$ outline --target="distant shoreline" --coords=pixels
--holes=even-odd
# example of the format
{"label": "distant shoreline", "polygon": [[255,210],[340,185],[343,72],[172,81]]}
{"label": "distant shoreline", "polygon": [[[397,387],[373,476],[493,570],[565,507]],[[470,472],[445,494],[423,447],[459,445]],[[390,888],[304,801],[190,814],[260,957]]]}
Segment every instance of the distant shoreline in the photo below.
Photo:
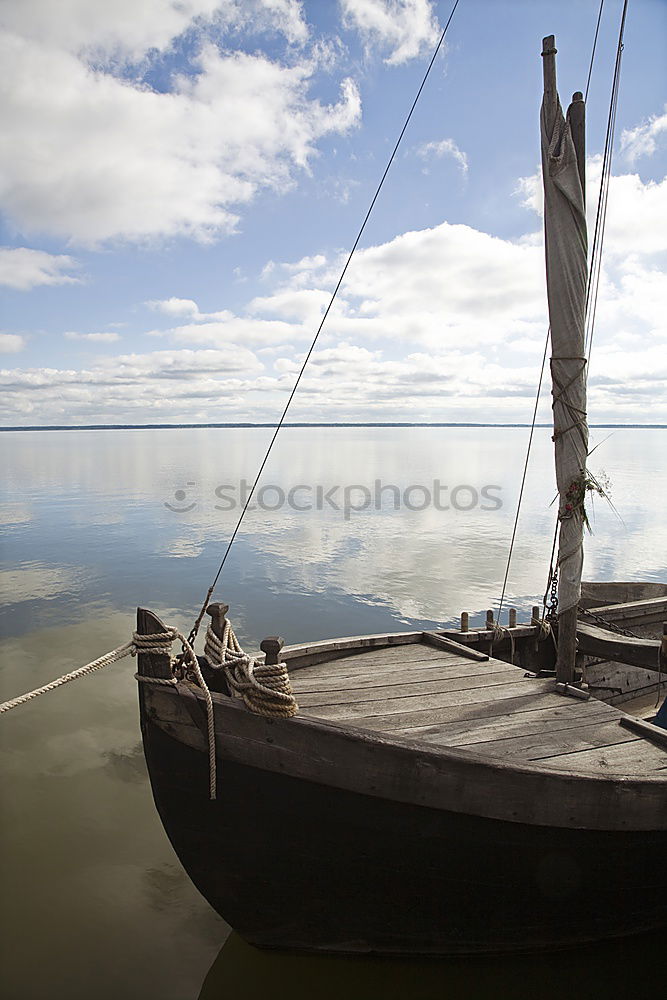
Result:
{"label": "distant shoreline", "polygon": [[[275,429],[276,423],[262,423],[234,422],[232,423],[199,423],[187,424],[183,423],[64,425],[33,425],[0,427],[0,432],[119,430],[192,429],[251,429],[256,428]],[[402,428],[406,427],[511,428],[527,428],[532,425],[526,423],[484,423],[462,422],[348,422],[323,422],[317,423],[295,422],[282,424],[284,428]],[[589,427],[607,429],[667,429],[667,424],[628,424],[594,423]],[[538,428],[551,428],[551,424],[542,423],[534,425]]]}

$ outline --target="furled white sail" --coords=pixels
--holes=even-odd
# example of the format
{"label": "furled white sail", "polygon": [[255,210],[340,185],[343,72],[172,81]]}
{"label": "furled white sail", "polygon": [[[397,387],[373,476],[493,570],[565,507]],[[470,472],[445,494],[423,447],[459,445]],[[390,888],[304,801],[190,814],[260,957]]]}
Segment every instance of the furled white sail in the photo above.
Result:
{"label": "furled white sail", "polygon": [[[575,104],[571,105],[566,119],[563,115],[556,88],[555,72],[545,64],[545,89],[541,112],[541,138],[548,297],[552,352],[551,363],[557,486],[559,493],[560,528],[558,561],[559,573],[559,614],[576,606],[580,598],[583,557],[584,500],[586,492],[586,462],[588,450],[588,429],[586,419],[586,362],[584,356],[584,334],[587,275],[587,235],[584,192],[570,120]],[[542,53],[553,64],[553,48]]]}

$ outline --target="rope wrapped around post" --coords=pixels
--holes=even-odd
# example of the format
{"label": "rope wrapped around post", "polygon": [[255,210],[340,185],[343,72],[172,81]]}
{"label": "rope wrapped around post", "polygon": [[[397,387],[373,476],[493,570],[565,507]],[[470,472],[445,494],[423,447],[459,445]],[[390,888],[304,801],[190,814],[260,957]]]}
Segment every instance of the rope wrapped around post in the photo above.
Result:
{"label": "rope wrapped around post", "polygon": [[267,639],[262,642],[261,647],[266,654],[266,663],[250,656],[243,651],[230,623],[224,616],[228,609],[227,605],[213,604],[207,610],[213,619],[206,632],[204,652],[210,667],[223,670],[232,696],[241,699],[249,710],[269,718],[290,718],[298,712],[298,705],[293,693],[286,664],[278,659],[283,643],[282,639]]}
{"label": "rope wrapped around post", "polygon": [[510,664],[514,665],[515,649],[515,641],[514,634],[509,628],[502,626],[499,622],[492,619],[491,623],[492,639],[490,654],[492,656],[493,644],[499,642],[504,638],[508,638],[510,643]]}

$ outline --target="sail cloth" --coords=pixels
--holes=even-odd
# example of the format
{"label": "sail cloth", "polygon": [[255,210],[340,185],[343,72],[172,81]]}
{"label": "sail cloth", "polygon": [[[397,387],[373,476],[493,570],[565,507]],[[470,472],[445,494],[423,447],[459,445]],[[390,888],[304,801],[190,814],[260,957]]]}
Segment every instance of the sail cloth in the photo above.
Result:
{"label": "sail cloth", "polygon": [[585,496],[586,461],[588,452],[588,429],[586,419],[586,362],[584,356],[584,335],[587,274],[587,234],[584,197],[570,121],[571,105],[566,120],[563,114],[555,86],[545,88],[541,112],[541,136],[548,299],[552,350],[551,362],[555,448],[560,524],[558,562],[559,573],[558,606],[559,614],[577,605],[580,597],[583,560],[583,500]]}

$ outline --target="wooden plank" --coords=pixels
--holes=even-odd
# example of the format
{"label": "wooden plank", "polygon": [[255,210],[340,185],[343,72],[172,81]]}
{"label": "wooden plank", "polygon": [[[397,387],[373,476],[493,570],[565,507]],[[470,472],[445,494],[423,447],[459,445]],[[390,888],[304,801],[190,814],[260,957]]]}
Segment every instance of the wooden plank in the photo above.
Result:
{"label": "wooden plank", "polygon": [[421,643],[423,632],[386,633],[368,636],[362,636],[337,638],[310,643],[284,647],[282,651],[283,659],[290,664],[290,669],[299,669],[310,664],[322,656],[339,654],[348,650],[382,648],[417,643]]}
{"label": "wooden plank", "polygon": [[[548,733],[536,734],[529,736],[504,738],[499,740],[473,744],[478,752],[493,756],[512,757],[522,760],[538,760],[555,755],[599,748],[603,749],[621,742],[632,742],[637,738],[629,732],[619,740],[619,726],[615,720],[590,725],[576,724],[567,728],[552,730]],[[454,745],[461,747],[469,744],[458,742]]]}
{"label": "wooden plank", "polygon": [[[661,668],[660,640],[641,639],[614,634],[600,627],[579,622],[577,628],[577,635],[579,642],[579,651],[587,655],[596,656],[609,660],[618,661],[658,672]],[[663,671],[667,665],[662,666]]]}
{"label": "wooden plank", "polygon": [[[421,746],[412,741],[300,716],[286,720],[255,716],[225,696],[214,694],[218,753],[225,760],[371,796],[521,823],[605,830],[624,829],[649,830],[667,829],[664,799],[667,788],[667,775],[624,780],[620,800],[616,782],[599,775],[563,773],[550,767],[482,757],[469,750]],[[202,735],[191,725],[181,698],[174,690],[143,685],[149,718],[161,726],[164,714],[172,713],[171,725],[186,745]],[[178,718],[188,723],[179,726]]]}
{"label": "wooden plank", "polygon": [[585,667],[585,676],[589,689],[596,698],[601,699],[613,704],[628,700],[642,694],[657,690],[660,675],[646,669],[608,661],[588,663]]}
{"label": "wooden plank", "polygon": [[421,666],[417,669],[406,670],[398,668],[383,669],[379,667],[369,671],[359,670],[353,673],[332,671],[330,675],[320,675],[311,677],[309,669],[297,672],[293,679],[293,690],[300,692],[308,692],[355,688],[373,688],[384,685],[396,685],[400,682],[405,685],[420,684],[426,681],[455,679],[461,677],[480,678],[501,674],[508,674],[512,670],[516,679],[523,677],[525,671],[512,667],[499,661],[477,664],[469,660],[459,662],[455,659],[436,665]]}
{"label": "wooden plank", "polygon": [[587,725],[591,723],[618,719],[618,711],[594,701],[587,705],[559,705],[509,714],[494,715],[485,720],[479,719],[447,722],[417,730],[408,728],[391,731],[417,738],[421,741],[445,746],[468,745],[518,736],[530,736],[577,725]]}
{"label": "wooden plank", "polygon": [[461,644],[472,644],[486,642],[491,642],[498,645],[503,641],[509,642],[509,636],[506,632],[510,632],[514,639],[539,638],[539,630],[536,625],[518,625],[504,633],[502,639],[496,639],[494,630],[482,628],[476,629],[470,629],[464,632],[457,630],[448,629],[443,631],[442,635]]}
{"label": "wooden plank", "polygon": [[631,629],[635,624],[660,622],[667,618],[667,596],[660,596],[625,603],[597,606],[593,605],[589,608],[594,614],[608,621],[616,622],[621,620]]}
{"label": "wooden plank", "polygon": [[461,670],[474,668],[472,662],[453,658],[446,658],[403,662],[399,661],[385,663],[379,662],[367,665],[362,662],[355,663],[349,668],[344,660],[338,664],[330,662],[307,668],[294,674],[300,683],[328,683],[337,678],[342,678],[352,682],[356,678],[365,677],[371,679],[388,678],[396,680],[403,676],[413,676],[420,680],[426,673],[433,673],[434,670],[445,671],[453,667]]}
{"label": "wooden plank", "polygon": [[472,689],[476,690],[495,685],[505,685],[510,681],[516,681],[516,670],[491,673],[487,676],[461,676],[453,678],[440,678],[423,682],[405,683],[390,685],[379,684],[371,686],[303,692],[299,689],[294,689],[301,708],[319,706],[350,704],[358,702],[365,703],[410,698],[420,696],[426,704],[431,704],[433,695]]}
{"label": "wooden plank", "polygon": [[[415,644],[401,649],[388,648],[346,657],[335,660],[327,660],[301,669],[307,671],[307,676],[326,676],[330,674],[340,675],[344,673],[352,674],[359,668],[364,670],[379,666],[389,668],[393,666],[401,670],[405,664],[427,664],[451,662],[452,656],[422,644]],[[290,671],[293,667],[288,663]]]}
{"label": "wooden plank", "polygon": [[544,689],[554,686],[549,682],[524,679],[515,683],[509,682],[487,688],[478,687],[428,696],[406,696],[392,699],[366,700],[355,703],[321,707],[308,713],[326,719],[340,720],[345,719],[362,719],[371,724],[373,716],[386,716],[427,709],[432,711],[441,708],[447,709],[463,705],[484,703],[511,699],[516,696],[532,697]]}
{"label": "wooden plank", "polygon": [[476,703],[462,704],[445,708],[424,708],[420,710],[372,717],[356,720],[356,725],[379,732],[400,731],[407,737],[419,739],[421,730],[443,723],[487,718],[497,716],[500,712],[508,714],[552,707],[556,698],[562,704],[565,700],[545,690],[542,694],[527,692],[525,695],[494,702],[481,700]]}
{"label": "wooden plank", "polygon": [[474,660],[482,661],[490,659],[488,655],[479,651],[436,633],[430,632],[424,632],[424,641],[436,648],[454,652]]}
{"label": "wooden plank", "polygon": [[645,738],[662,747],[667,747],[667,730],[643,720],[630,716],[622,716],[619,720],[620,725],[636,734]]}
{"label": "wooden plank", "polygon": [[[652,772],[663,773],[667,770],[667,755],[664,749],[635,736],[633,740],[626,742],[619,740],[618,744],[599,749],[583,750],[577,752],[552,755],[542,758],[535,758],[542,766],[568,771],[608,773],[631,775],[647,775]],[[618,733],[624,732],[619,725]]]}

